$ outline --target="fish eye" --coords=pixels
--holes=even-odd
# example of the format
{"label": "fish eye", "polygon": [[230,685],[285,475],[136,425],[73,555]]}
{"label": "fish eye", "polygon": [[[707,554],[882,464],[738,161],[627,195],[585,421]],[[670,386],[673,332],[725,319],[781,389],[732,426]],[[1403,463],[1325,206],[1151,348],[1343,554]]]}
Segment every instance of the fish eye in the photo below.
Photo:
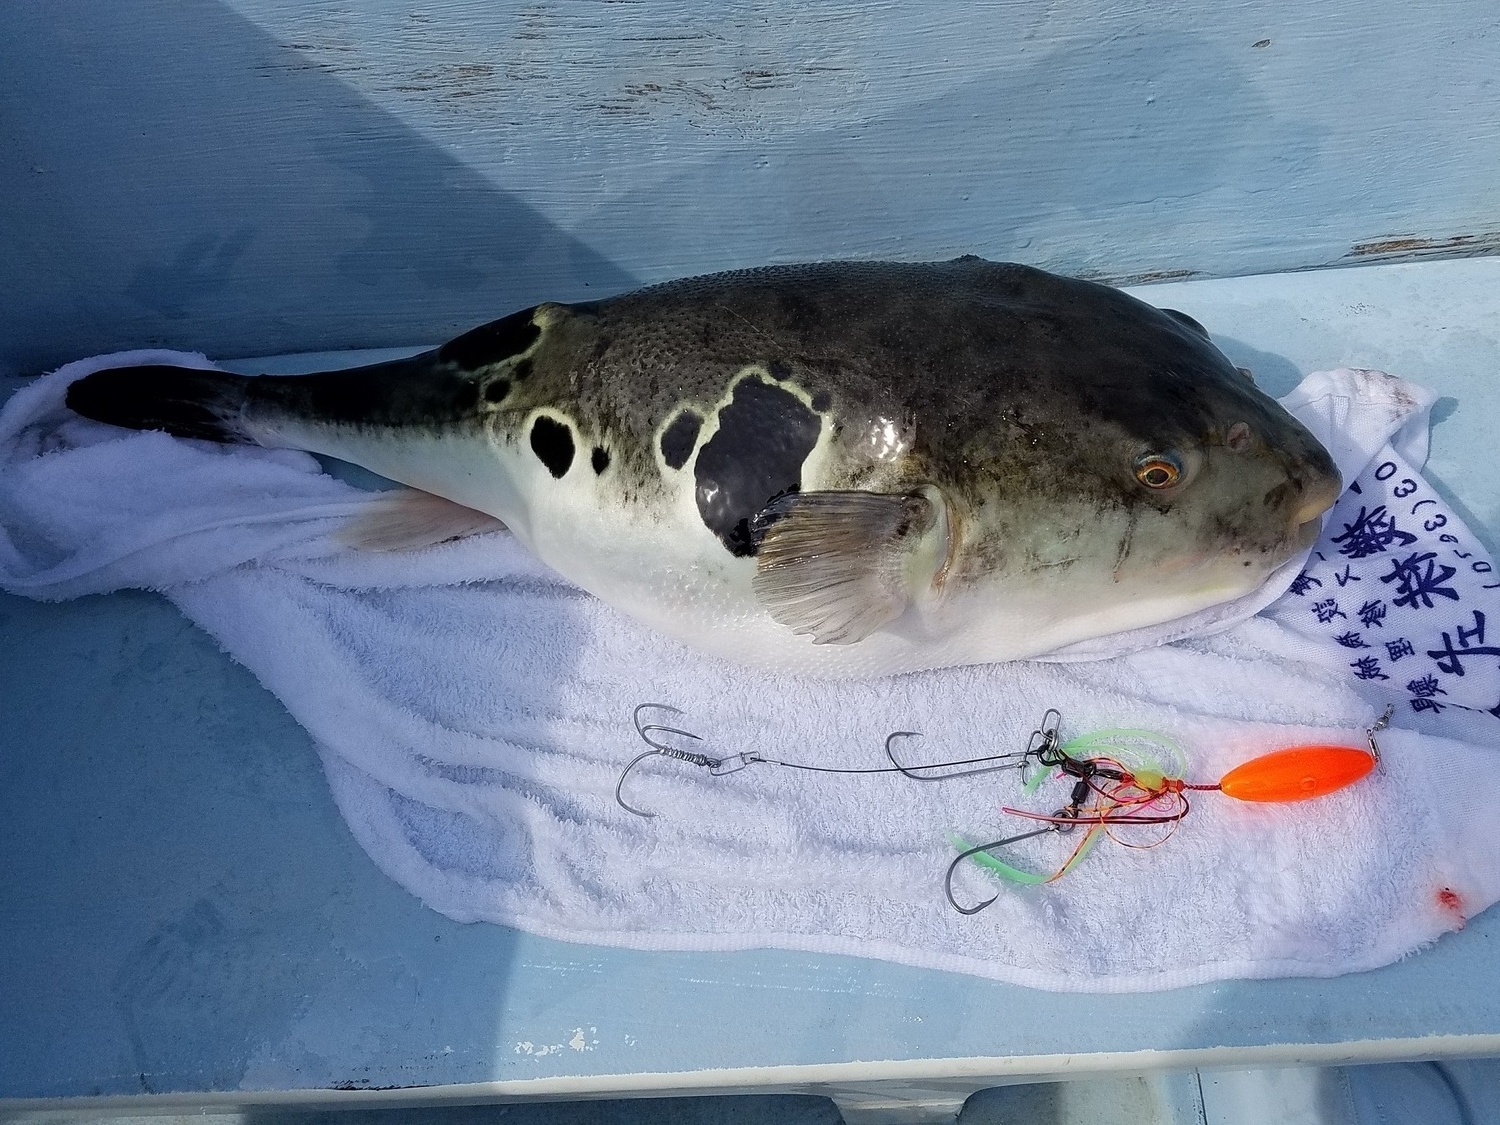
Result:
{"label": "fish eye", "polygon": [[1134,465],[1134,473],[1137,480],[1146,487],[1156,490],[1169,488],[1176,484],[1181,477],[1183,469],[1181,458],[1174,453],[1166,452],[1154,452],[1144,454],[1137,458]]}

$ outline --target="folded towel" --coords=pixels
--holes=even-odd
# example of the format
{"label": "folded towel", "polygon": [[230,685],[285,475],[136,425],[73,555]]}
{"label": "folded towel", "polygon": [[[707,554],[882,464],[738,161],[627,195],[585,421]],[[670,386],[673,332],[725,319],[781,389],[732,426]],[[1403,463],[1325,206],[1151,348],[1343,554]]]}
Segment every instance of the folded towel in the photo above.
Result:
{"label": "folded towel", "polygon": [[[1311,555],[1284,568],[1255,596],[1155,630],[1074,646],[1045,661],[959,668],[865,682],[818,682],[738,668],[663,639],[555,576],[502,531],[409,553],[361,553],[342,548],[333,536],[371,497],[321,472],[313,457],[123,431],[74,417],[62,407],[65,385],[97,368],[151,362],[208,365],[201,357],[142,351],[76,363],[23,389],[0,412],[0,586],[43,600],[136,586],[160,590],[273,691],[316,741],[335,797],[357,838],[381,869],[441,913],[571,940],[656,949],[794,948],[872,956],[1054,989],[1154,989],[1229,977],[1338,973],[1385,964],[1433,940],[1500,897],[1500,811],[1472,802],[1473,777],[1488,776],[1500,738],[1500,594],[1490,558],[1421,477],[1430,395],[1380,372],[1341,370],[1311,376],[1286,402],[1329,446],[1351,484]],[[1063,879],[1042,887],[1011,886],[973,863],[956,871],[955,895],[998,901],[973,917],[953,911],[942,890],[955,835],[976,841],[1026,830],[1002,805],[1048,810],[1065,803],[1069,783],[1048,779],[1031,795],[1012,771],[925,785],[894,774],[813,774],[760,763],[728,775],[656,756],[630,774],[628,800],[658,816],[636,817],[614,800],[621,769],[644,748],[630,721],[641,702],[673,703],[713,758],[744,752],[827,767],[881,767],[889,731],[922,731],[900,745],[909,760],[930,761],[1020,750],[1049,707],[1062,712],[1064,737],[1117,726],[1157,730],[1185,748],[1189,781],[1215,781],[1235,764],[1280,747],[1319,741],[1356,745],[1388,702],[1397,705],[1379,771],[1340,793],[1296,805],[1251,805],[1206,792],[1164,845],[1140,851],[1103,841]],[[1046,871],[1066,857],[1070,840],[1051,833],[1012,848],[1015,863]]]}

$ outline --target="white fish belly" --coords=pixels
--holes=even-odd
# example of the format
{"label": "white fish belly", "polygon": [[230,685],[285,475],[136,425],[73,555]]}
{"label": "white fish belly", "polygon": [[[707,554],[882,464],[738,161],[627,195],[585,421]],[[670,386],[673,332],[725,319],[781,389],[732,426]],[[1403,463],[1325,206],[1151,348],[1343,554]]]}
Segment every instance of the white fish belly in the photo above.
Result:
{"label": "white fish belly", "polygon": [[773,619],[754,594],[755,559],[732,556],[700,519],[689,475],[648,502],[625,503],[612,483],[581,465],[556,480],[529,450],[476,435],[368,431],[298,424],[258,436],[268,445],[289,445],[348,460],[390,478],[498,517],[542,560],[570,580],[657,631],[720,658],[785,672],[830,677],[867,677],[971,663],[990,663],[1039,655],[1075,642],[1183,616],[1226,599],[1224,589],[1187,588],[1166,597],[1161,591],[1085,590],[1046,579],[993,584],[983,593],[920,602],[888,626],[853,644],[818,644]]}

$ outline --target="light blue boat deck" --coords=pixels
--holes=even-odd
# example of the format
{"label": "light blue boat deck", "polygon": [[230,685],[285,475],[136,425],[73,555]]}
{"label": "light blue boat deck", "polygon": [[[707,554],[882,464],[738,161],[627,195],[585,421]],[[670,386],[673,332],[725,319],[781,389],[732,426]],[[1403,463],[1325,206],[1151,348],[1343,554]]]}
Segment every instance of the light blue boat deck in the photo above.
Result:
{"label": "light blue boat deck", "polygon": [[[490,925],[455,925],[385,880],[356,846],[333,805],[308,738],[265,691],[161,598],[143,591],[51,605],[0,599],[0,850],[0,1114],[94,1101],[96,1110],[327,1103],[359,1098],[422,1102],[736,1091],[831,1093],[854,1119],[886,1097],[936,1105],[999,1083],[1171,1071],[1500,1056],[1500,912],[1490,911],[1417,956],[1379,971],[1327,980],[1236,982],[1118,997],[1054,994],[870,960],[769,951],[728,954],[639,952],[564,944]],[[1500,454],[1500,258],[1168,284],[1137,291],[1199,318],[1230,355],[1279,393],[1310,369],[1345,364],[1383,367],[1441,391],[1428,474],[1494,550],[1500,525]]]}
{"label": "light blue boat deck", "polygon": [[[430,343],[538,300],[578,300],[676,276],[777,262],[854,257],[938,259],[971,252],[1110,281],[1198,277],[1140,291],[1196,317],[1275,394],[1317,367],[1378,366],[1440,391],[1429,476],[1493,552],[1500,547],[1500,257],[1500,230],[1500,22],[1492,4],[1459,1],[1109,0],[891,3],[887,0],[660,0],[654,3],[505,0],[72,0],[0,7],[0,376],[25,376],[98,351],[161,345],[231,358],[281,352],[280,371],[318,361],[288,352]],[[964,1120],[1212,1123],[1500,1120],[1500,1067],[1487,1063],[1351,1065],[1500,1055],[1500,910],[1396,966],[1339,979],[1242,982],[1119,998],[1058,995],[851,958],[782,953],[644,953],[576,946],[443,919],[379,875],[340,820],[307,737],[257,683],[156,595],[127,593],[49,606],[0,595],[0,1121],[214,1109],[262,1124],[312,1125],[318,1108],[748,1091],[833,1095],[850,1123],[950,1117],[970,1091],[1017,1082],[971,1100]],[[508,1122],[832,1122],[826,1101],[562,1109],[534,1105]],[[454,1109],[449,1125],[494,1118]]]}

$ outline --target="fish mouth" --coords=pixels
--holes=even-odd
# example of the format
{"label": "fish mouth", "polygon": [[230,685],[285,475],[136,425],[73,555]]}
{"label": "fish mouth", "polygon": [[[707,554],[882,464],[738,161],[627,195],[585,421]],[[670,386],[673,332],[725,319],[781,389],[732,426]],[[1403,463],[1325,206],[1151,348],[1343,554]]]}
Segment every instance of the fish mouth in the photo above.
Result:
{"label": "fish mouth", "polygon": [[1296,528],[1292,536],[1295,552],[1299,552],[1309,549],[1317,542],[1321,535],[1323,524],[1322,515],[1320,511],[1317,515],[1300,523]]}
{"label": "fish mouth", "polygon": [[1300,528],[1309,523],[1320,523],[1323,516],[1334,506],[1343,490],[1341,477],[1336,473],[1329,477],[1322,477],[1317,484],[1306,489],[1300,505],[1294,515],[1294,521]]}
{"label": "fish mouth", "polygon": [[1309,489],[1294,516],[1297,526],[1296,536],[1302,547],[1311,547],[1320,538],[1327,513],[1332,510],[1343,490],[1340,474],[1335,473],[1330,477],[1324,477],[1317,486]]}
{"label": "fish mouth", "polygon": [[1337,502],[1343,491],[1342,476],[1330,461],[1327,471],[1319,471],[1320,465],[1302,476],[1299,489],[1300,495],[1291,519],[1294,528],[1293,537],[1299,550],[1313,545],[1320,536],[1324,518]]}

